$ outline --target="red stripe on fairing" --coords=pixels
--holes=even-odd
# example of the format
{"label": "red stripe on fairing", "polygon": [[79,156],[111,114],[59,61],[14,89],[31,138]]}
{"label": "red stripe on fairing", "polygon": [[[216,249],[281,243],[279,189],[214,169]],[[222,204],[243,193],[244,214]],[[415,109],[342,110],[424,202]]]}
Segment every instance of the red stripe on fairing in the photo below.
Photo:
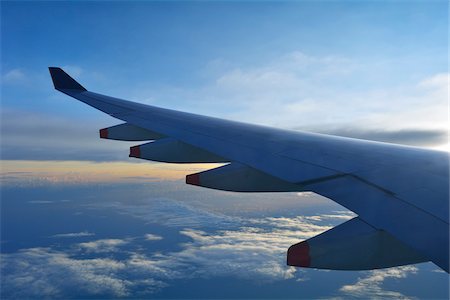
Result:
{"label": "red stripe on fairing", "polygon": [[309,267],[311,263],[311,259],[309,253],[310,249],[309,245],[307,241],[305,241],[291,246],[288,250],[287,259],[287,265],[292,266],[305,267]]}
{"label": "red stripe on fairing", "polygon": [[130,147],[130,152],[129,157],[133,157],[140,158],[140,146],[132,146],[134,147]]}
{"label": "red stripe on fairing", "polygon": [[108,137],[108,128],[103,128],[105,129],[100,129],[100,138],[102,138],[107,139]]}
{"label": "red stripe on fairing", "polygon": [[186,183],[189,184],[199,186],[200,184],[200,177],[198,173],[194,174],[191,174],[186,176]]}

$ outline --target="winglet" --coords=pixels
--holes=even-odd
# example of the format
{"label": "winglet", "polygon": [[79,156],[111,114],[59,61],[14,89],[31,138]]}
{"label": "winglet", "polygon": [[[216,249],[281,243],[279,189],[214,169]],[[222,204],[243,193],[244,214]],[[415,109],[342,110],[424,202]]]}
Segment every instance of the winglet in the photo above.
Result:
{"label": "winglet", "polygon": [[49,67],[50,74],[52,78],[53,83],[56,90],[76,90],[81,92],[82,91],[88,91],[76,81],[60,68],[56,67]]}

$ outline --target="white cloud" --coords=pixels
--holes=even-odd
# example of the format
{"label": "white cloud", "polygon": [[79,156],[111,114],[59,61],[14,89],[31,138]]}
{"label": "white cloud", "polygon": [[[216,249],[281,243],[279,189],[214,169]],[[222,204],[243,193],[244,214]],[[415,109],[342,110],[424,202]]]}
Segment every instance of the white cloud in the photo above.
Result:
{"label": "white cloud", "polygon": [[447,73],[440,73],[428,78],[425,79],[419,83],[419,87],[424,88],[434,89],[435,88],[448,90],[449,86],[449,74]]}
{"label": "white cloud", "polygon": [[443,274],[447,273],[443,270],[441,269],[435,269],[431,271],[433,272],[440,273],[445,273]]}
{"label": "white cloud", "polygon": [[31,200],[26,202],[29,202],[27,203],[34,204],[50,204],[55,202],[48,200]]}
{"label": "white cloud", "polygon": [[286,266],[285,257],[286,249],[292,244],[298,241],[298,237],[293,232],[267,231],[258,228],[251,227],[233,231],[221,231],[215,234],[209,234],[203,231],[188,229],[181,231],[182,234],[190,237],[192,242],[185,244],[185,249],[177,253],[169,254],[178,261],[185,264],[188,263],[196,265],[195,275],[203,277],[218,276],[234,276],[241,277],[245,279],[258,278],[261,280],[277,280],[294,278],[295,268]]}
{"label": "white cloud", "polygon": [[347,297],[351,296],[352,297],[368,299],[383,299],[387,298],[400,299],[409,299],[411,298],[398,292],[390,290],[384,290],[382,285],[386,279],[400,279],[416,273],[418,269],[414,266],[403,266],[401,267],[392,268],[381,270],[370,271],[366,277],[360,278],[358,280],[355,284],[349,285],[345,285],[340,288],[340,292],[344,293]]}
{"label": "white cloud", "polygon": [[[315,216],[249,218],[231,217],[193,207],[187,204],[169,199],[157,199],[133,205],[129,203],[108,203],[129,214],[156,223],[174,227],[183,227],[179,233],[190,238],[190,242],[184,244],[181,251],[153,256],[137,255],[133,256],[132,261],[133,265],[149,272],[155,272],[161,276],[173,279],[185,276],[203,277],[214,276],[237,276],[248,279],[257,277],[263,280],[279,280],[293,277],[296,269],[286,266],[286,252],[289,246],[331,228],[330,224],[354,217],[347,212],[339,212],[339,217],[332,214],[323,217]],[[197,228],[205,225],[231,229],[214,232],[206,232]]]}
{"label": "white cloud", "polygon": [[190,278],[189,265],[182,264],[178,260],[166,255],[160,254],[154,254],[149,257],[144,254],[136,253],[132,253],[127,260],[127,264],[131,270],[132,269],[134,273],[140,274],[140,276],[144,275],[146,277],[155,278],[160,281],[165,281],[177,279],[182,278]]}
{"label": "white cloud", "polygon": [[3,81],[6,83],[13,83],[20,82],[26,79],[26,76],[22,69],[16,68],[17,69],[13,69],[7,72],[3,75]]}
{"label": "white cloud", "polygon": [[79,237],[94,236],[95,234],[90,232],[84,231],[83,232],[69,233],[64,233],[52,235],[51,237],[56,238],[66,238]]}
{"label": "white cloud", "polygon": [[2,254],[2,289],[3,295],[9,298],[34,298],[38,297],[53,298],[57,298],[66,297],[75,292],[93,295],[108,295],[116,297],[126,296],[126,286],[130,283],[122,279],[117,274],[126,267],[123,263],[106,258],[104,259],[97,258],[93,259],[75,259],[70,257],[65,253],[53,251],[47,248],[31,248],[12,254]]}
{"label": "white cloud", "polygon": [[[139,207],[141,213],[135,217],[149,219],[170,226],[179,227],[183,223],[174,221],[177,216],[196,227],[179,228],[179,233],[186,238],[182,244],[178,244],[179,249],[162,252],[149,252],[143,243],[146,239],[156,240],[164,237],[152,234],[144,234],[142,238],[104,239],[70,245],[66,251],[43,248],[24,249],[18,252],[2,255],[2,284],[4,294],[11,298],[60,297],[70,297],[75,290],[78,295],[105,297],[147,297],[180,279],[227,277],[263,282],[270,282],[291,279],[299,282],[309,280],[305,270],[286,266],[286,252],[289,246],[320,233],[354,216],[350,212],[344,211],[320,215],[288,217],[233,218],[233,225],[223,216],[206,212],[188,205],[167,201],[158,201],[150,208],[142,207],[141,203],[136,204],[136,210],[131,210],[134,215]],[[366,272],[367,276],[359,279],[355,284],[343,286],[340,291],[344,296],[363,297],[403,297],[400,293],[383,289],[382,283],[387,279],[400,279],[417,271],[416,267],[402,267],[390,269]],[[167,223],[162,222],[163,212]],[[202,229],[206,226],[219,229]],[[76,235],[81,233],[70,233],[65,235]]]}
{"label": "white cloud", "polygon": [[[102,239],[84,243],[73,244],[66,252],[53,250],[48,248],[37,248],[25,249],[15,253],[2,254],[2,279],[3,293],[10,298],[24,298],[47,297],[54,298],[69,297],[75,290],[78,295],[119,297],[149,295],[169,285],[171,281],[178,279],[199,278],[209,278],[217,276],[228,276],[251,280],[272,281],[295,278],[297,270],[286,265],[285,258],[287,248],[303,238],[327,229],[329,226],[312,225],[301,228],[300,224],[307,225],[307,219],[271,218],[254,219],[250,220],[246,225],[238,226],[233,229],[208,232],[197,229],[188,228],[180,230],[181,235],[189,237],[190,241],[180,245],[181,250],[164,253],[143,254],[139,239],[134,238],[122,239]],[[94,254],[108,254],[108,258],[86,258],[86,252],[90,257]],[[142,237],[154,240],[162,237],[152,234],[146,234]],[[85,235],[85,232],[58,235],[64,237]],[[172,209],[183,211],[186,207],[172,206]],[[187,210],[192,213],[203,214],[198,210]],[[209,220],[213,219],[215,215],[209,215]],[[223,219],[218,216],[219,224]],[[170,214],[170,208],[165,210]]]}
{"label": "white cloud", "polygon": [[149,241],[154,241],[161,240],[164,238],[158,235],[152,234],[145,234],[145,239]]}
{"label": "white cloud", "polygon": [[129,243],[131,241],[128,239],[101,239],[95,241],[80,243],[78,245],[79,248],[87,252],[94,252],[98,253],[105,252],[112,252],[117,251],[119,247],[123,246]]}

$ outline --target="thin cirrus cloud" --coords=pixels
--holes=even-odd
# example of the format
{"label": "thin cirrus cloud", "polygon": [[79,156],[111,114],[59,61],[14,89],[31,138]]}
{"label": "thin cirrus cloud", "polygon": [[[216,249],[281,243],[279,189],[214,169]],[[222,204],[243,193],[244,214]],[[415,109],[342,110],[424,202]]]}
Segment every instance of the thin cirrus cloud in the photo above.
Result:
{"label": "thin cirrus cloud", "polygon": [[83,232],[65,233],[56,234],[51,236],[53,238],[69,238],[86,237],[93,236],[96,234],[91,232],[85,231],[81,231]]}
{"label": "thin cirrus cloud", "polygon": [[[257,66],[236,66],[236,63],[230,63],[233,67],[226,67],[209,75],[213,78],[210,83],[200,87],[188,89],[178,89],[174,87],[158,92],[153,91],[154,99],[176,104],[180,108],[192,110],[192,106],[206,112],[235,119],[289,128],[306,127],[337,127],[353,123],[353,127],[374,128],[381,130],[395,130],[427,127],[440,126],[447,123],[446,112],[441,111],[447,107],[448,73],[429,74],[419,78],[397,79],[390,82],[383,78],[383,73],[375,74],[373,66],[377,64],[372,60],[364,61],[338,56],[315,56],[306,54],[300,51],[294,51]],[[412,114],[419,118],[412,119]],[[388,72],[394,70],[382,70]]]}
{"label": "thin cirrus cloud", "polygon": [[[385,81],[380,74],[374,79],[374,61],[364,61],[335,56],[313,56],[297,51],[285,55],[259,66],[226,67],[210,75],[215,79],[203,87],[179,89],[174,87],[161,91],[152,92],[156,101],[175,103],[178,109],[189,110],[231,119],[291,129],[342,135],[352,137],[419,146],[434,147],[447,144],[448,124],[447,103],[448,81],[448,73],[438,73],[400,80]],[[394,70],[383,70],[389,74]],[[176,100],[183,98],[183,104]]]}
{"label": "thin cirrus cloud", "polygon": [[26,78],[26,76],[23,70],[19,68],[15,68],[17,69],[12,69],[3,74],[2,78],[2,82],[7,84],[11,84],[23,82]]}

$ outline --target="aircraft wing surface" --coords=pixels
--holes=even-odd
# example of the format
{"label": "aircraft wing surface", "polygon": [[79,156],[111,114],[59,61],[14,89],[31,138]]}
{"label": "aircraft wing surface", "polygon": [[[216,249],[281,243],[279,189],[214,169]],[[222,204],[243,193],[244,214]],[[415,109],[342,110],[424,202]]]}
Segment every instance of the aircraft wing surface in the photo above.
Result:
{"label": "aircraft wing surface", "polygon": [[120,120],[124,123],[100,130],[100,137],[109,139],[148,142],[130,148],[130,157],[173,163],[227,163],[221,167],[186,176],[186,183],[209,188],[240,192],[266,192],[311,191],[329,198],[356,213],[357,217],[315,237],[290,247],[287,259],[288,265],[328,269],[356,270],[380,268],[431,261],[449,273],[449,153],[418,148],[305,132],[284,130],[209,117],[140,104],[90,92],[59,68],[50,67],[50,71],[55,88],[60,91]]}

